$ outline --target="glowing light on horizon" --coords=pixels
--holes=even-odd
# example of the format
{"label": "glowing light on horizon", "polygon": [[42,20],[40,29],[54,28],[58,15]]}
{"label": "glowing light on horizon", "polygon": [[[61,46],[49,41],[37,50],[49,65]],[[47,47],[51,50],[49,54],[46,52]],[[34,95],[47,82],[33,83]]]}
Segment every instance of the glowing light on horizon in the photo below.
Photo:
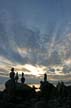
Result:
{"label": "glowing light on horizon", "polygon": [[[3,77],[7,76],[7,78],[10,71],[10,70],[13,66],[15,68],[15,72],[18,72],[19,76],[23,71],[24,73],[24,74],[33,77],[31,76],[35,76],[32,78],[36,77],[40,77],[38,78],[43,77],[43,74],[46,73],[47,73],[48,79],[50,80],[53,79],[51,80],[55,79],[54,80],[56,79],[56,75],[59,76],[59,79],[61,75],[65,77],[65,75],[68,75],[66,73],[62,72],[63,68],[63,66],[62,65],[58,66],[60,65],[51,65],[50,68],[54,69],[55,70],[53,74],[51,74],[53,73],[48,71],[49,69],[49,67],[45,66],[41,65],[37,65],[36,63],[36,65],[28,64],[24,64],[14,63],[6,58],[2,56],[0,56],[0,71],[7,73],[8,74],[4,74],[2,75],[1,73],[1,76],[5,76]],[[71,65],[71,59],[67,59],[69,60],[65,60],[64,62],[69,65],[70,63]],[[53,78],[51,77],[54,76]],[[69,76],[69,73],[68,74]]]}
{"label": "glowing light on horizon", "polygon": [[25,67],[25,68],[30,70],[30,73],[33,75],[37,76],[37,77],[44,74],[45,73],[43,65],[42,67],[36,66],[38,65],[34,66],[29,64],[27,64],[23,66]]}

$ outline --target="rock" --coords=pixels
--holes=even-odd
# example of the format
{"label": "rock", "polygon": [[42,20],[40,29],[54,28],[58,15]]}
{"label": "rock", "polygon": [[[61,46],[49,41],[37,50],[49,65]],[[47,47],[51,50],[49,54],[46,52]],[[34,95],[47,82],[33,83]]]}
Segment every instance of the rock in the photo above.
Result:
{"label": "rock", "polygon": [[34,108],[47,108],[47,103],[44,101],[39,101],[35,103]]}

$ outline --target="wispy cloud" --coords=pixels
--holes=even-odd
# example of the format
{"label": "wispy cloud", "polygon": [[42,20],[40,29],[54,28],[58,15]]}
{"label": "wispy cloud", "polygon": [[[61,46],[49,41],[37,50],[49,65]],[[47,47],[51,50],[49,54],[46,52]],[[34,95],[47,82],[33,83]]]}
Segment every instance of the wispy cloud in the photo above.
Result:
{"label": "wispy cloud", "polygon": [[[15,19],[13,19],[13,17],[10,13],[9,11],[5,10],[1,11],[0,12],[0,72],[2,72],[1,75],[3,75],[9,72],[11,67],[13,67],[14,66],[16,71],[19,71],[19,75],[23,70],[25,74],[31,76],[31,74],[34,78],[36,76],[40,78],[41,76],[43,79],[43,74],[46,72],[48,74],[48,78],[51,80],[59,80],[63,79],[70,80],[70,75],[69,77],[70,72],[70,68],[68,66],[68,70],[63,70],[64,67],[62,66],[67,65],[71,65],[71,33],[69,29],[66,28],[69,28],[71,27],[67,24],[69,23],[59,23],[61,24],[56,23],[56,25],[53,24],[53,26],[49,28],[49,32],[48,30],[47,33],[42,34],[40,30],[36,30],[31,28],[31,29],[26,26],[25,26],[20,22],[22,21],[18,21]],[[65,31],[65,28],[66,30],[65,33],[62,29],[63,26]],[[67,75],[67,79],[66,77]]]}

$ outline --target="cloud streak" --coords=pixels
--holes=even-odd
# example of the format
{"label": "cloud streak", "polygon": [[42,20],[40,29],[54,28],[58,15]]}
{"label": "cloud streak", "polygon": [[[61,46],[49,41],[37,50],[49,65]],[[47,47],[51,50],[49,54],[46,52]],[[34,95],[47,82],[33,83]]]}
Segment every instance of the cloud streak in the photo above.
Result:
{"label": "cloud streak", "polygon": [[[35,29],[30,28],[22,24],[20,20],[19,22],[18,19],[13,19],[12,13],[11,15],[9,12],[9,11],[4,10],[0,12],[0,72],[2,71],[6,73],[7,72],[8,74],[8,72],[13,65],[16,69],[16,71],[24,71],[26,75],[33,76],[42,76],[46,71],[49,76],[49,79],[58,80],[64,79],[66,78],[67,80],[70,79],[69,75],[66,73],[71,74],[67,72],[71,70],[62,71],[62,69],[60,67],[65,65],[71,65],[71,33],[69,29],[70,29],[70,25],[68,23],[64,23],[64,22],[59,24],[58,21],[53,24],[52,22],[53,27],[49,23],[49,30],[45,33],[41,34],[43,33],[38,29],[37,30]],[[59,66],[57,65],[61,66],[58,68],[60,71],[58,71],[52,66]],[[51,69],[48,68],[51,67]],[[4,76],[3,72],[1,75],[3,74]],[[66,33],[65,31],[66,28]],[[63,26],[63,30],[62,28]],[[52,70],[54,69],[54,71]],[[53,74],[52,72],[53,71]],[[66,77],[67,76],[67,79]]]}

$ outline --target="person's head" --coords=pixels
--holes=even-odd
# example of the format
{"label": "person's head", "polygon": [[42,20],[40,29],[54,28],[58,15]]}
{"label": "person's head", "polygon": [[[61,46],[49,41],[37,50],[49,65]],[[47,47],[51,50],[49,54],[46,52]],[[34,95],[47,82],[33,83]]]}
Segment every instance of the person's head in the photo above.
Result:
{"label": "person's head", "polygon": [[11,68],[11,72],[14,72],[14,68]]}

